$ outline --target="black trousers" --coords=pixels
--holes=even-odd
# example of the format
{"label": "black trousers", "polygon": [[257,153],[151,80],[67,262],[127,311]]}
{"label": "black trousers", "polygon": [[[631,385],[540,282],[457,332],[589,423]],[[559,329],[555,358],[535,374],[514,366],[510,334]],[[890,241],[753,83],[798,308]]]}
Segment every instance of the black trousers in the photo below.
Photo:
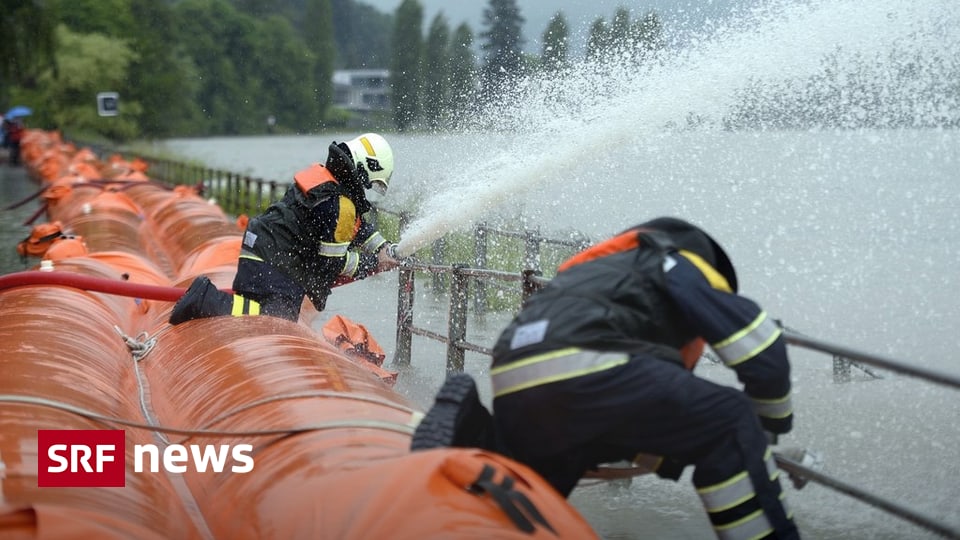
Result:
{"label": "black trousers", "polygon": [[301,306],[305,296],[305,290],[291,278],[280,270],[265,262],[246,258],[239,258],[237,271],[232,287],[235,293],[260,303],[261,314],[280,317],[293,321],[298,321]]}
{"label": "black trousers", "polygon": [[535,469],[562,494],[567,497],[587,470],[603,463],[633,459],[639,452],[666,457],[665,465],[657,474],[676,480],[685,465],[694,465],[693,484],[700,488],[724,482],[745,470],[753,483],[755,496],[747,503],[764,512],[778,538],[798,538],[799,534],[780,501],[781,489],[778,479],[771,480],[765,457],[767,441],[750,401],[739,389],[716,384],[696,376],[678,364],[647,356],[635,355],[627,364],[600,372],[531,388],[496,398],[493,404],[497,435],[509,455]]}

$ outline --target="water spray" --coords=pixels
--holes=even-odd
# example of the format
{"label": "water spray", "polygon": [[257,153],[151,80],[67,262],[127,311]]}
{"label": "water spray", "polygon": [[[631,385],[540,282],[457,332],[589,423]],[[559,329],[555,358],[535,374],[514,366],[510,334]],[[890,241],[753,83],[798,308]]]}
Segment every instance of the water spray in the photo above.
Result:
{"label": "water spray", "polygon": [[[812,0],[805,2],[771,2],[734,26],[716,29],[711,36],[691,40],[680,50],[671,50],[658,64],[639,67],[614,56],[603,66],[587,66],[550,79],[530,79],[519,82],[517,104],[486,113],[483,123],[505,142],[472,157],[474,162],[465,164],[462,149],[446,161],[465,165],[457,178],[431,184],[447,186],[424,201],[417,217],[404,232],[397,251],[401,257],[414,253],[450,231],[466,229],[484,215],[503,210],[533,190],[547,186],[553,194],[567,195],[571,185],[593,185],[604,182],[602,167],[618,162],[641,169],[644,164],[630,163],[641,150],[656,145],[656,139],[688,130],[721,130],[731,111],[751,110],[753,102],[788,120],[810,113],[814,123],[826,118],[841,128],[855,128],[866,112],[881,123],[887,118],[924,125],[957,122],[958,98],[938,87],[959,75],[960,36],[950,28],[960,27],[960,9],[954,0],[883,1],[868,4],[853,0]],[[872,78],[870,90],[886,97],[871,110],[855,100],[859,90],[829,94],[839,81],[850,84],[864,77]],[[572,212],[602,206],[603,200],[574,199],[574,208],[541,213],[569,226]],[[903,88],[902,72],[914,72],[910,82],[922,91]],[[662,180],[655,177],[637,177],[638,184]],[[668,174],[669,170],[652,170],[652,174]],[[683,163],[670,163],[667,167],[683,167]],[[829,57],[836,65],[824,66]]]}

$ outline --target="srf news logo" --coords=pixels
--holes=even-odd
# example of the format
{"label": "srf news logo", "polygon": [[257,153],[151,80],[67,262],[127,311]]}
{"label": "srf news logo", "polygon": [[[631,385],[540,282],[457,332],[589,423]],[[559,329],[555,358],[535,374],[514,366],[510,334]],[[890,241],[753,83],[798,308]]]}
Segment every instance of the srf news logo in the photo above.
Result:
{"label": "srf news logo", "polygon": [[[124,430],[38,430],[38,487],[124,487],[126,477],[126,443]],[[247,444],[233,445],[167,445],[162,452],[153,444],[139,444],[134,446],[134,472],[159,472],[161,466],[168,472],[181,474],[188,470],[188,463],[192,463],[194,469],[203,473],[209,468],[216,472],[223,472],[229,456],[235,462],[230,471],[237,473],[246,473],[253,470],[252,446]]]}
{"label": "srf news logo", "polygon": [[125,435],[123,430],[38,430],[38,487],[125,487]]}

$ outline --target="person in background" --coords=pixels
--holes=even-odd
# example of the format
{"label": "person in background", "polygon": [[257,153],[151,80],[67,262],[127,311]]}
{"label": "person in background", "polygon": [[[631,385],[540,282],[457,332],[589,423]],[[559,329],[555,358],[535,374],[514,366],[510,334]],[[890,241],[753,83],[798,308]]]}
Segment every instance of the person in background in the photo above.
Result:
{"label": "person in background", "polygon": [[[443,446],[476,446],[496,450],[531,466],[566,497],[583,477],[601,464],[630,460],[665,478],[677,480],[686,466],[694,466],[692,480],[717,536],[723,539],[800,538],[779,482],[780,473],[768,443],[792,429],[790,366],[781,328],[758,304],[739,294],[735,269],[722,247],[700,228],[678,218],[662,217],[639,225],[579,253],[562,264],[548,286],[531,296],[494,345],[492,368],[493,418],[479,402],[473,378],[463,373],[449,377],[414,434],[411,449],[420,450]],[[692,373],[706,342],[737,375],[743,390],[705,380]]]}
{"label": "person in background", "polygon": [[4,118],[2,122],[3,130],[3,145],[8,148],[9,156],[9,164],[17,167],[20,163],[20,148],[24,130],[24,126],[20,118],[15,117],[13,118]]}
{"label": "person in background", "polygon": [[281,199],[248,221],[243,238],[232,295],[217,289],[206,276],[197,277],[174,307],[169,322],[175,325],[192,319],[220,315],[269,315],[297,321],[304,296],[309,298],[318,311],[323,310],[332,286],[338,279],[356,280],[396,267],[395,245],[389,242],[363,216],[371,207],[366,195],[366,188],[385,195],[394,167],[394,157],[391,147],[383,137],[374,133],[367,133],[348,141],[330,144],[325,164],[315,164],[295,174],[293,183]]}

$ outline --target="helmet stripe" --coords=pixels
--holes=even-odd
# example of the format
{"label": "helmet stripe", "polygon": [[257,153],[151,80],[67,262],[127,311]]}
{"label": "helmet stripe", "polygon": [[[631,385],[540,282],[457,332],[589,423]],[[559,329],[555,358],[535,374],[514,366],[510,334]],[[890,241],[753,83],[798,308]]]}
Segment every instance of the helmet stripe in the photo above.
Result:
{"label": "helmet stripe", "polygon": [[361,143],[364,147],[368,155],[373,156],[377,155],[372,145],[366,137],[361,137],[360,140]]}

